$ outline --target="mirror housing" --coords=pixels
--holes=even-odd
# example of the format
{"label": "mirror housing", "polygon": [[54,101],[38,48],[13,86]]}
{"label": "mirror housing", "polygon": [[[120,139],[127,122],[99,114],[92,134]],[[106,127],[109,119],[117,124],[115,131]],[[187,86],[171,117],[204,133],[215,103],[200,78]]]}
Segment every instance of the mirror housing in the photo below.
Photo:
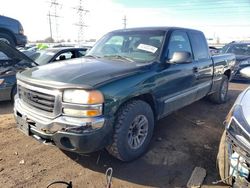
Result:
{"label": "mirror housing", "polygon": [[240,72],[241,76],[246,78],[250,78],[250,67],[246,67],[240,70]]}
{"label": "mirror housing", "polygon": [[175,63],[177,64],[184,63],[190,63],[191,61],[191,53],[186,51],[177,51],[179,52],[174,52],[172,58],[167,62],[171,63]]}

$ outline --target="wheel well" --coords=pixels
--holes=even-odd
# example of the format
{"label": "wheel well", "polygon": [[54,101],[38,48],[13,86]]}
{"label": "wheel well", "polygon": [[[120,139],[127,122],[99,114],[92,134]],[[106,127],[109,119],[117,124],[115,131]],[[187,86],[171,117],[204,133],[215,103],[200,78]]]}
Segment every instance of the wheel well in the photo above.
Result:
{"label": "wheel well", "polygon": [[0,28],[0,33],[6,34],[10,36],[14,41],[16,44],[16,39],[12,32],[6,29],[2,28]]}
{"label": "wheel well", "polygon": [[17,87],[16,83],[12,88],[11,90],[10,97],[13,102],[14,100],[14,94],[17,94],[15,93],[16,91]]}
{"label": "wheel well", "polygon": [[231,76],[231,70],[228,70],[224,72],[224,76],[225,74],[228,78],[229,80]]}
{"label": "wheel well", "polygon": [[154,114],[155,119],[157,119],[158,110],[157,112],[157,110],[155,101],[152,95],[150,94],[144,94],[137,96],[129,99],[129,100],[124,101],[119,107],[117,111],[118,112],[121,107],[126,103],[133,100],[141,100],[149,104]]}

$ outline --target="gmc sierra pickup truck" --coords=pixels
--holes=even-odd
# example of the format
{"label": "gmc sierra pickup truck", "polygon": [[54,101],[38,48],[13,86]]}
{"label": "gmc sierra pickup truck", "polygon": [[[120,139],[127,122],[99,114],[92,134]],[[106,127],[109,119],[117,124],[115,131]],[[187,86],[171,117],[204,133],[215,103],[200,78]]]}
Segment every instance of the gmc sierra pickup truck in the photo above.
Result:
{"label": "gmc sierra pickup truck", "polygon": [[20,22],[17,20],[9,17],[3,16],[0,15],[0,40],[6,42],[11,45],[14,46],[25,46],[27,42],[27,38],[24,34],[24,31],[22,26]]}
{"label": "gmc sierra pickup truck", "polygon": [[119,30],[110,32],[97,42],[84,58],[66,61],[32,68],[17,75],[17,94],[15,99],[14,112],[18,128],[27,134],[44,143],[51,143],[64,150],[81,153],[89,153],[104,148],[108,150],[110,154],[123,161],[131,161],[142,155],[147,149],[151,139],[156,121],[181,108],[207,96],[215,103],[223,103],[227,101],[228,82],[231,78],[232,68],[235,63],[235,56],[231,54],[224,54],[211,57],[206,40],[202,32],[196,30],[170,27],[150,27]]}

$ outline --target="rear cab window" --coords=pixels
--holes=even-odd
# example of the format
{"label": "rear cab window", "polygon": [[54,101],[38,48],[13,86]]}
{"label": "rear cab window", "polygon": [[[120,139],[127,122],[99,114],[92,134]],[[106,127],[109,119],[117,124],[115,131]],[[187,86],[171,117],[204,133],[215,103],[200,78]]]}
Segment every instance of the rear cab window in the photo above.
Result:
{"label": "rear cab window", "polygon": [[194,59],[197,61],[201,60],[205,60],[210,59],[209,51],[207,43],[203,34],[203,33],[196,31],[190,31],[188,32],[190,39],[191,44],[193,51]]}

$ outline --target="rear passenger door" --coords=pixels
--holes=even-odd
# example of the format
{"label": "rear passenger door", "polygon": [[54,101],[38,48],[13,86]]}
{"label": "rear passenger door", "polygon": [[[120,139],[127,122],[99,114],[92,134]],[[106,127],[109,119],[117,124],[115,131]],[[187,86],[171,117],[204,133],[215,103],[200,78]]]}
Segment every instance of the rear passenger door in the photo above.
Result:
{"label": "rear passenger door", "polygon": [[188,33],[190,40],[193,52],[194,60],[194,70],[195,80],[193,84],[193,87],[197,88],[197,96],[196,98],[197,100],[207,95],[210,90],[212,85],[213,69],[213,63],[211,58],[209,52],[208,46],[205,38],[202,32],[194,31],[189,31]]}

